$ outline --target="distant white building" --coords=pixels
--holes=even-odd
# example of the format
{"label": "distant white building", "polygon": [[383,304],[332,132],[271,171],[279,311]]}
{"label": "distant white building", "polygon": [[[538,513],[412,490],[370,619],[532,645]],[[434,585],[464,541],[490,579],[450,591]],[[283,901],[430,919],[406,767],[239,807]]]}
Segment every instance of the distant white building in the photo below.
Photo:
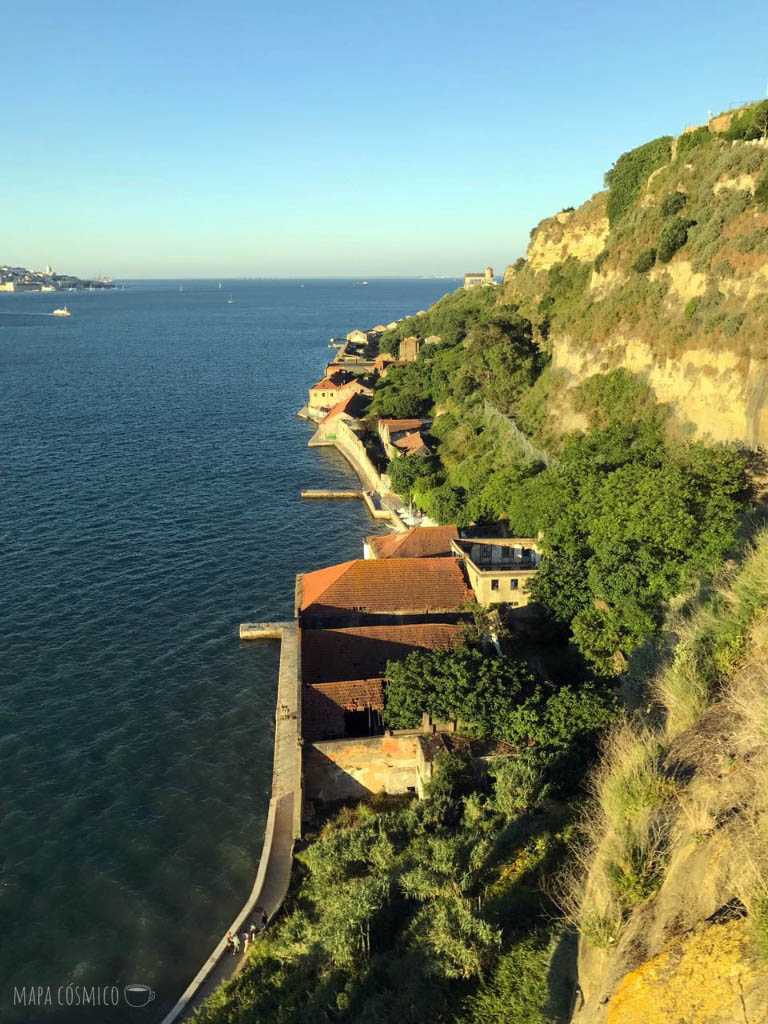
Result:
{"label": "distant white building", "polygon": [[464,289],[469,290],[473,288],[490,286],[495,284],[492,267],[486,267],[485,273],[475,272],[468,273],[464,275]]}

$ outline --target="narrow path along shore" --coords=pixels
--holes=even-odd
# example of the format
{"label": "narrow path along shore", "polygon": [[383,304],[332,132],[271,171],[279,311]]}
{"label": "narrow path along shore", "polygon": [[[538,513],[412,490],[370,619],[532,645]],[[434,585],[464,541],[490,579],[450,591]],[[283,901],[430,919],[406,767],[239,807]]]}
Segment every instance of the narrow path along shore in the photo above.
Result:
{"label": "narrow path along shore", "polygon": [[[294,840],[300,835],[302,794],[301,787],[301,713],[297,626],[295,622],[241,624],[240,640],[280,639],[281,647],[276,709],[272,791],[260,863],[250,896],[228,930],[240,936],[253,924],[261,930],[263,912],[270,921],[280,907],[287,893],[290,879]],[[167,1024],[188,1020],[220,984],[237,974],[247,960],[246,955],[234,956],[227,944],[225,934],[162,1023]]]}

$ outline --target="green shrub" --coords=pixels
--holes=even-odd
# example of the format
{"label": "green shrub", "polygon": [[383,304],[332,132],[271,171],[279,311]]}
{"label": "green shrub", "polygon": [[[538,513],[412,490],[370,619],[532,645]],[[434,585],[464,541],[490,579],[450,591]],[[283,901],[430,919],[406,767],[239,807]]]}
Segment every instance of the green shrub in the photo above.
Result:
{"label": "green shrub", "polygon": [[733,141],[749,141],[763,137],[768,134],[768,99],[759,103],[753,104],[734,116],[727,131],[724,133],[725,137]]}
{"label": "green shrub", "polygon": [[658,259],[665,264],[670,261],[675,253],[686,243],[688,237],[687,224],[680,217],[676,217],[663,228],[660,236],[657,251]]}
{"label": "green shrub", "polygon": [[715,138],[706,125],[684,134],[677,139],[677,158],[682,159],[689,154],[692,150],[701,146],[710,144]]}
{"label": "green shrub", "polygon": [[525,751],[514,757],[504,758],[490,765],[489,772],[494,780],[494,789],[495,803],[498,809],[509,818],[515,818],[521,814],[535,810],[547,796],[550,787],[546,781],[546,766],[534,751]]}
{"label": "green shrub", "polygon": [[640,253],[633,265],[633,269],[639,273],[646,273],[655,265],[657,253],[655,248],[648,248]]}
{"label": "green shrub", "polygon": [[762,209],[768,209],[768,173],[766,171],[760,179],[755,189],[754,196],[755,203]]}
{"label": "green shrub", "polygon": [[688,319],[692,319],[696,311],[698,304],[698,298],[694,297],[689,301],[685,307],[684,312],[684,316]]}
{"label": "green shrub", "polygon": [[685,193],[678,191],[673,191],[664,197],[660,205],[660,212],[663,217],[667,217],[677,213],[681,210],[686,203],[688,197]]}
{"label": "green shrub", "polygon": [[668,162],[671,154],[672,137],[664,136],[643,145],[621,155],[605,176],[605,183],[610,189],[606,208],[610,225],[616,224],[629,210],[636,200],[651,173]]}
{"label": "green shrub", "polygon": [[594,261],[594,268],[597,273],[602,273],[603,266],[608,258],[609,254],[608,249],[603,249],[597,256]]}

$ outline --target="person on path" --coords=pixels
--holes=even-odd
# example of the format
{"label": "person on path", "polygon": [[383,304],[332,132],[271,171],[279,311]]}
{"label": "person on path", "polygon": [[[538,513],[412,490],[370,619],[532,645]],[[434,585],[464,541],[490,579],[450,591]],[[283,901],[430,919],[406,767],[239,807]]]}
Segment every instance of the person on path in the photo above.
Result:
{"label": "person on path", "polygon": [[247,930],[242,933],[243,943],[243,953],[247,953],[249,941],[249,933]]}
{"label": "person on path", "polygon": [[227,947],[233,946],[233,937],[231,931],[228,931],[226,935],[226,943]]}
{"label": "person on path", "polygon": [[252,943],[255,939],[257,932],[256,925],[253,921],[250,926],[250,939]]}
{"label": "person on path", "polygon": [[240,939],[238,935],[235,935],[232,937],[233,955],[239,954],[240,948]]}

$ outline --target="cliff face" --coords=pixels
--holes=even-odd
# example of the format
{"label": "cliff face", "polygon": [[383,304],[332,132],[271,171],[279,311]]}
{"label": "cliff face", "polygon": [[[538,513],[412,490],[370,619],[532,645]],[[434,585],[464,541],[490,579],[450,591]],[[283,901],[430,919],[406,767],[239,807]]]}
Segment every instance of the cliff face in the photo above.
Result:
{"label": "cliff face", "polygon": [[609,232],[609,222],[605,211],[607,192],[597,194],[577,210],[562,212],[541,222],[534,231],[527,253],[527,262],[532,269],[548,271],[553,266],[571,257],[588,262],[593,261],[603,249]]}
{"label": "cliff face", "polygon": [[[752,357],[717,347],[700,347],[684,351],[678,356],[668,356],[655,352],[652,338],[634,337],[618,332],[598,347],[584,349],[574,344],[568,333],[553,338],[552,368],[566,372],[570,387],[576,386],[591,375],[621,367],[644,377],[652,387],[659,402],[668,403],[682,433],[714,442],[741,441],[751,446],[768,445],[768,361],[763,357]],[[582,426],[581,417],[567,406],[559,414],[560,429],[576,429]]]}
{"label": "cliff face", "polygon": [[[740,441],[753,446],[768,443],[768,205],[760,201],[759,183],[768,175],[768,140],[730,140],[701,128],[672,142],[666,159],[643,179],[626,212],[609,225],[610,191],[598,193],[573,212],[563,212],[541,222],[533,232],[526,261],[507,269],[504,301],[517,303],[524,315],[541,320],[544,303],[553,302],[546,336],[554,370],[559,371],[567,399],[550,412],[561,430],[581,425],[569,407],[568,392],[592,374],[622,367],[647,379],[660,402],[668,403],[680,434],[716,441]],[[672,252],[664,252],[665,235],[679,234]],[[734,120],[731,114],[712,123],[723,130]],[[563,292],[564,271],[570,273],[571,291]],[[703,140],[699,146],[681,142],[692,137]]]}
{"label": "cliff face", "polygon": [[747,909],[764,854],[768,814],[765,789],[766,748],[743,742],[743,726],[738,717],[719,707],[707,713],[695,728],[679,738],[664,765],[680,786],[677,816],[671,827],[674,838],[663,884],[655,896],[635,910],[615,943],[599,950],[580,940],[578,978],[582,994],[572,1024],[679,1024],[680,1020],[706,1024],[768,1020],[768,971],[755,940],[755,927]]}

